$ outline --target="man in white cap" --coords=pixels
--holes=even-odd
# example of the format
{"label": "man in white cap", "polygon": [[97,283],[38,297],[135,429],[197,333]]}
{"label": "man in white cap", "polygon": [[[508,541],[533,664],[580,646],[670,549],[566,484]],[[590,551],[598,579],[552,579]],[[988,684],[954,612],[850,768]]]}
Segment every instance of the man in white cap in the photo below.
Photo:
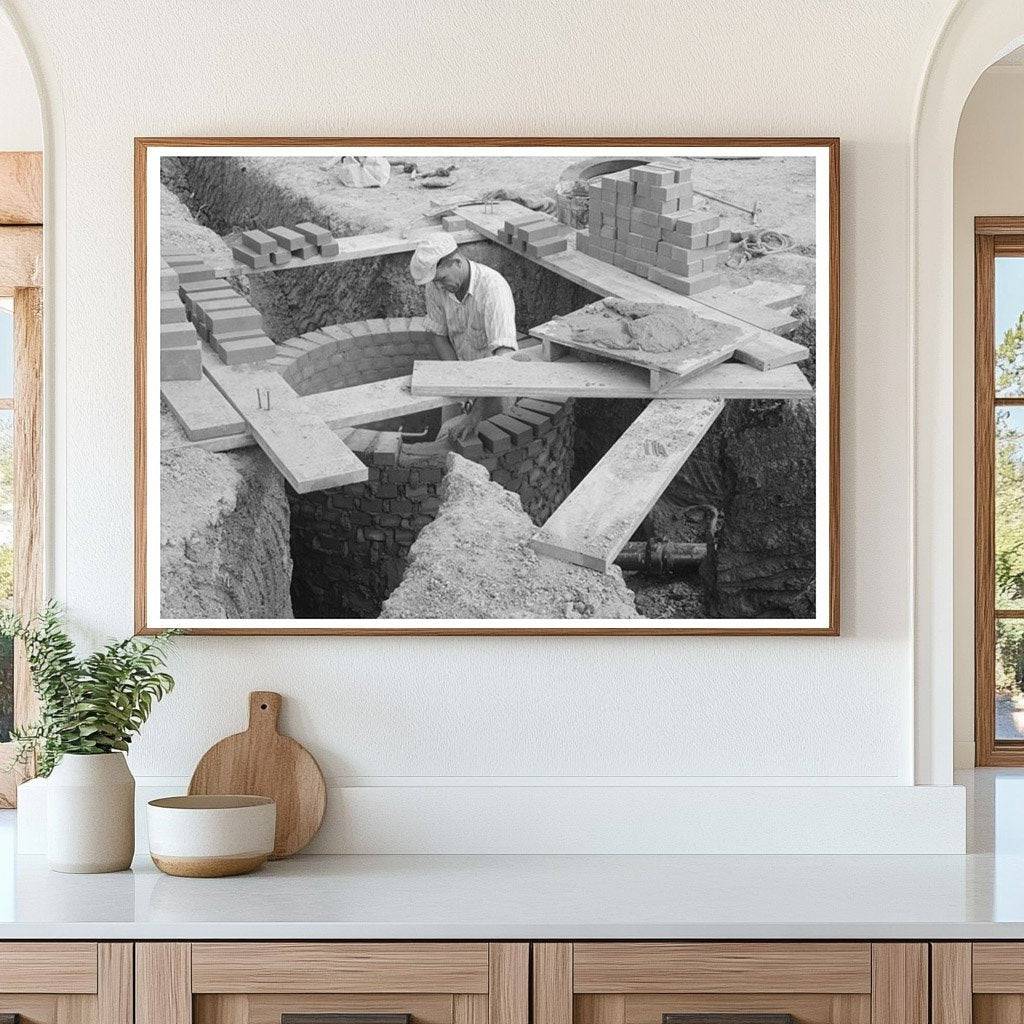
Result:
{"label": "man in white cap", "polygon": [[[518,349],[514,301],[510,287],[502,275],[490,267],[468,260],[458,252],[456,242],[449,233],[427,235],[412,255],[410,270],[414,283],[424,287],[426,308],[427,329],[433,333],[435,347],[442,358],[472,360],[510,353]],[[458,426],[458,437],[469,437],[481,420],[502,411],[501,399],[477,399],[470,404],[464,422]]]}

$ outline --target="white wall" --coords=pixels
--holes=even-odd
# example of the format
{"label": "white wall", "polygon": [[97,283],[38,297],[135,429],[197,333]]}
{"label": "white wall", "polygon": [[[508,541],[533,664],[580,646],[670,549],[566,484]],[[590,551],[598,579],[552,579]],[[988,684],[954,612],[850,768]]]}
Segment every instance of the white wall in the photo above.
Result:
{"label": "white wall", "polygon": [[[638,781],[699,785],[904,786],[913,782],[911,353],[908,161],[916,90],[947,6],[945,0],[898,0],[888,4],[718,1],[709,17],[664,0],[628,5],[541,5],[518,0],[495,8],[398,0],[390,5],[306,1],[287,10],[270,0],[199,7],[108,2],[56,6],[6,1],[27,31],[52,104],[50,296],[52,338],[52,582],[83,633],[97,638],[132,627],[132,136],[139,135],[551,134],[838,135],[843,139],[842,512],[842,637],[838,639],[275,639],[197,638],[180,641],[173,666],[180,685],[132,751],[133,768],[143,776],[180,778],[210,742],[241,724],[244,694],[253,687],[281,689],[288,700],[287,727],[306,741],[336,784],[420,792],[425,806],[460,787]],[[602,39],[601,61],[593,60],[592,38]]]}
{"label": "white wall", "polygon": [[0,9],[0,151],[15,151],[19,150],[38,151],[43,148],[43,129],[38,94],[25,53],[10,21],[4,12]]}
{"label": "white wall", "polygon": [[954,169],[954,293],[955,511],[955,577],[962,583],[955,589],[955,664],[954,689],[956,766],[968,767],[974,764],[974,596],[971,584],[974,573],[974,375],[974,216],[1024,214],[1024,65],[995,66],[982,74],[965,105],[957,136]]}

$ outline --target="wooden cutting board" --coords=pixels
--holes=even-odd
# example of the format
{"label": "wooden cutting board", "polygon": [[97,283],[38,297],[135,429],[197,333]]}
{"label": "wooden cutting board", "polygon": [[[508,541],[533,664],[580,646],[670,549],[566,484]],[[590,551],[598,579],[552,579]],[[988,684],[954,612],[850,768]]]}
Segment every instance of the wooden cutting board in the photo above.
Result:
{"label": "wooden cutting board", "polygon": [[274,799],[277,805],[277,820],[273,860],[288,857],[300,851],[313,839],[320,827],[325,812],[326,792],[323,776],[315,759],[296,741],[278,732],[278,721],[282,703],[281,694],[259,690],[249,694],[249,723],[246,731],[229,736],[215,744],[200,760],[193,774],[188,791],[190,795],[231,794],[257,795]]}

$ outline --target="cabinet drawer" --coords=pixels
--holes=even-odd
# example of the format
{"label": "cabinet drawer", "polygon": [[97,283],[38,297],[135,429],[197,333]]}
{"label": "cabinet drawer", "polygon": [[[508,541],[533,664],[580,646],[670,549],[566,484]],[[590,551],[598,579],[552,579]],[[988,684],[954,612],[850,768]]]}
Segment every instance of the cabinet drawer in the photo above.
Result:
{"label": "cabinet drawer", "polygon": [[0,942],[0,993],[50,993],[93,994],[97,992],[98,969],[98,951],[96,943],[82,942]]}
{"label": "cabinet drawer", "polygon": [[[525,943],[440,942],[203,942],[199,943],[139,943],[136,948],[136,982],[138,990],[136,1024],[280,1024],[284,1015],[306,1015],[311,1021],[328,1014],[407,1015],[409,1024],[529,1024],[529,946]],[[345,1024],[378,1024],[371,1018]]]}
{"label": "cabinet drawer", "polygon": [[534,1024],[711,1024],[698,1018],[724,1014],[715,1024],[915,1024],[928,1024],[928,948],[922,943],[803,942],[588,942],[584,943],[536,943],[533,948],[533,996]]}

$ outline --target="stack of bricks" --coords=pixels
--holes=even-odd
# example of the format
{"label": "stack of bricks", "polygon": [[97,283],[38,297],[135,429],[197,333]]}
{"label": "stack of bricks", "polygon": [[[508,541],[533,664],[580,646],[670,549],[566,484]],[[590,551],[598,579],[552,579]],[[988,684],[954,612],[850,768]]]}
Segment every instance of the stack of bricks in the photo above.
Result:
{"label": "stack of bricks", "polygon": [[553,255],[567,250],[569,242],[575,232],[553,217],[541,214],[532,214],[516,219],[506,220],[503,227],[499,232],[500,239],[511,248],[534,258]]}
{"label": "stack of bricks", "polygon": [[690,169],[682,167],[648,164],[600,177],[590,184],[588,231],[578,233],[577,249],[592,257],[603,260],[683,295],[692,295],[718,286],[721,282],[720,271],[728,254],[730,231],[721,227],[719,215],[694,209]]}
{"label": "stack of bricks", "polygon": [[309,221],[296,225],[294,229],[281,226],[264,231],[256,230],[243,231],[239,237],[240,244],[232,247],[232,254],[237,261],[253,269],[259,269],[272,265],[282,265],[294,259],[307,260],[314,256],[330,257],[339,255],[340,247],[329,230]]}
{"label": "stack of bricks", "polygon": [[161,290],[160,321],[160,380],[165,381],[180,381],[199,380],[202,375],[200,337],[188,317],[177,290],[212,279],[213,275],[201,257],[180,253],[169,253],[162,258],[160,277]]}
{"label": "stack of bricks", "polygon": [[178,295],[186,322],[181,329],[188,327],[196,337],[197,355],[199,340],[209,343],[222,361],[229,365],[254,362],[272,358],[278,349],[262,329],[262,315],[254,308],[246,297],[233,290],[226,282],[210,273],[208,277],[179,282]]}

